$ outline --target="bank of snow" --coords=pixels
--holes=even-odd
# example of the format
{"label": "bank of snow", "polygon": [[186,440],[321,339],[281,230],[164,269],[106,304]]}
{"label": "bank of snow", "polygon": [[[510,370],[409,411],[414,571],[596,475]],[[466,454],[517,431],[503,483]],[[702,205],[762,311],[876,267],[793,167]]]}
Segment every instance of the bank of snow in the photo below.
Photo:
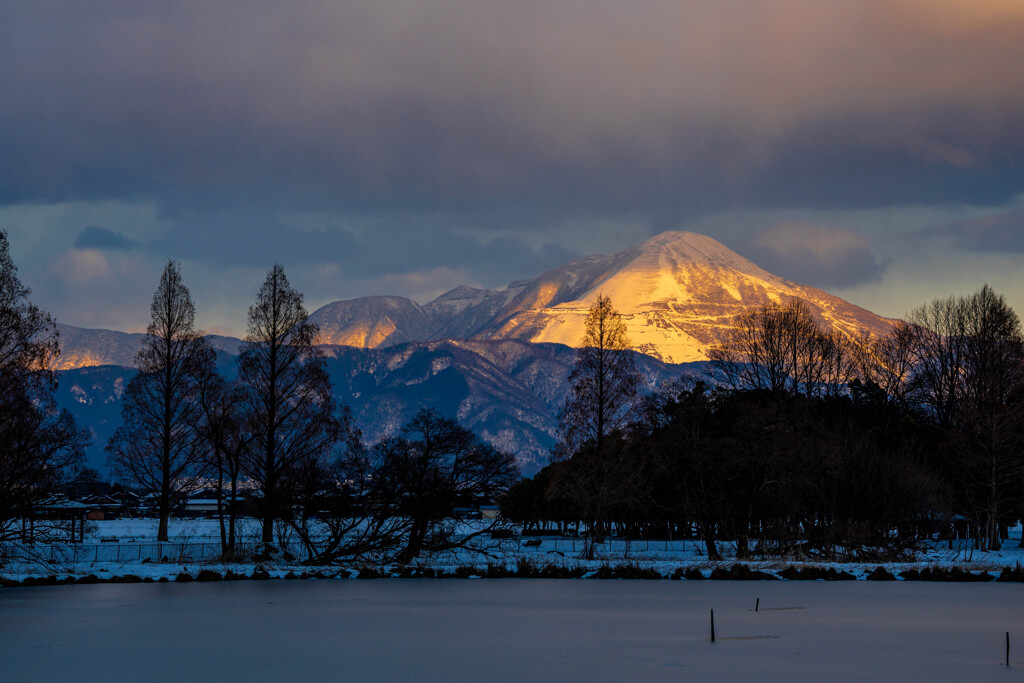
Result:
{"label": "bank of snow", "polygon": [[[24,548],[0,566],[0,581],[7,585],[30,584],[306,578],[455,577],[593,578],[758,579],[849,580],[853,579],[954,580],[1019,580],[1024,577],[1024,549],[1019,548],[1019,534],[998,551],[970,553],[965,545],[931,544],[907,562],[824,562],[777,559],[738,560],[728,542],[721,544],[726,556],[721,562],[709,562],[700,544],[692,541],[623,541],[615,538],[599,546],[594,560],[581,559],[582,540],[558,537],[480,538],[479,552],[462,549],[423,556],[409,566],[350,563],[338,566],[318,567],[304,563],[301,546],[284,535],[281,540],[286,551],[265,562],[220,562],[219,529],[215,520],[172,520],[170,543],[155,543],[155,520],[115,520],[95,523],[84,544],[49,545]],[[251,548],[258,528],[254,520],[240,520],[239,532],[244,544]]]}

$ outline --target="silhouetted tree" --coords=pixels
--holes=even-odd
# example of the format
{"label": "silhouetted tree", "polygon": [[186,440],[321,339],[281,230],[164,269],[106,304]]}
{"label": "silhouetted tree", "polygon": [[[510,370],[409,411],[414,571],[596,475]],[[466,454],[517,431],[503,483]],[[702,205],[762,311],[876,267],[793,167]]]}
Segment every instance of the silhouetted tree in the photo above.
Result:
{"label": "silhouetted tree", "polygon": [[589,311],[583,341],[577,351],[575,364],[569,378],[571,392],[559,416],[561,435],[560,451],[572,459],[553,489],[554,496],[569,500],[584,517],[589,538],[583,553],[590,559],[594,556],[596,541],[605,533],[608,515],[615,506],[636,495],[637,480],[631,476],[633,471],[624,431],[636,415],[643,378],[637,370],[624,323],[609,298],[600,293]]}
{"label": "silhouetted tree", "polygon": [[344,436],[333,453],[305,461],[297,473],[292,504],[302,512],[289,520],[313,561],[324,563],[345,560],[409,563],[424,551],[434,552],[456,548],[476,548],[471,542],[505,523],[498,518],[468,531],[453,518],[454,508],[500,497],[520,476],[513,458],[487,445],[466,428],[425,408],[396,435],[367,449],[362,445],[359,433],[351,425],[349,411],[343,411]]}
{"label": "silhouetted tree", "polygon": [[921,346],[920,338],[923,331],[919,326],[903,321],[898,321],[893,327],[889,334],[864,340],[858,345],[863,352],[858,360],[861,366],[858,374],[865,384],[871,383],[878,387],[888,399],[894,402],[904,411],[908,410],[912,403],[910,395],[914,388],[913,380],[920,360]]}
{"label": "silhouetted tree", "polygon": [[684,388],[676,395],[659,402],[656,428],[653,439],[659,454],[658,465],[654,472],[659,481],[655,503],[676,520],[695,520],[710,560],[719,560],[722,556],[717,546],[718,534],[726,513],[725,487],[730,476],[717,448],[714,406],[709,387],[700,382],[693,386]]}
{"label": "silhouetted tree", "polygon": [[559,416],[563,444],[568,454],[572,453],[585,443],[590,443],[601,453],[610,434],[624,428],[633,418],[642,385],[642,377],[636,367],[635,360],[621,315],[615,310],[609,297],[599,294],[589,311],[585,326],[585,335],[577,351],[575,363],[569,378],[571,392]]}
{"label": "silhouetted tree", "polygon": [[[251,433],[244,430],[240,410],[241,386],[228,384],[218,371],[216,364],[216,353],[208,345],[197,374],[197,385],[200,409],[198,431],[205,444],[205,451],[208,464],[216,474],[217,481],[216,492],[219,525],[223,558],[229,558],[234,554],[236,545],[236,523],[238,515],[238,490],[242,467],[242,456],[253,437]],[[228,489],[226,503],[224,492],[226,483]]]}
{"label": "silhouetted tree", "polygon": [[799,299],[784,305],[773,303],[754,309],[740,316],[727,341],[709,352],[712,370],[719,382],[735,390],[751,391],[755,390],[782,391],[810,396],[839,395],[856,374],[858,356],[853,347],[853,342],[838,330],[827,330],[814,318],[806,304]]}
{"label": "silhouetted tree", "polygon": [[1003,297],[987,285],[972,295],[937,300],[911,313],[910,320],[918,330],[917,364],[912,382],[915,395],[927,415],[948,435],[944,464],[959,512],[972,521],[980,545],[992,549],[1000,548],[1000,526],[1010,518],[1019,518],[1024,495],[1024,334],[1019,318]]}
{"label": "silhouetted tree", "polygon": [[292,477],[305,466],[306,461],[317,459],[330,451],[339,437],[341,425],[336,417],[331,385],[323,356],[314,345],[319,328],[308,320],[302,294],[290,286],[282,266],[276,265],[271,268],[248,314],[248,334],[242,345],[239,360],[239,377],[243,386],[239,401],[244,430],[252,436],[245,449],[243,463],[245,473],[258,484],[261,492],[262,543],[267,547],[273,543],[274,520],[287,513],[285,506]]}
{"label": "silhouetted tree", "polygon": [[0,230],[0,541],[15,533],[14,522],[29,516],[36,505],[64,489],[79,474],[85,448],[89,440],[87,432],[76,425],[69,412],[58,409],[53,397],[58,378],[54,365],[60,350],[57,330],[53,318],[29,301],[30,290],[22,284],[10,254],[7,234]]}
{"label": "silhouetted tree", "polygon": [[442,521],[450,518],[454,508],[461,503],[467,505],[481,498],[492,500],[506,491],[520,476],[513,457],[492,447],[452,419],[444,417],[429,409],[423,409],[403,428],[400,436],[380,442],[371,453],[375,474],[387,496],[400,502],[400,512],[411,521],[405,547],[397,559],[407,563],[425,550],[441,550],[465,542],[466,538],[456,539],[454,525],[443,526]]}
{"label": "silhouetted tree", "polygon": [[159,541],[168,541],[168,520],[173,505],[204,472],[203,450],[195,432],[200,410],[197,374],[205,352],[206,341],[195,327],[195,308],[177,263],[168,260],[151,303],[151,320],[136,359],[137,374],[130,380],[125,390],[122,406],[122,425],[116,430],[107,447],[111,469],[123,481],[138,485],[156,494],[159,520],[157,537]]}

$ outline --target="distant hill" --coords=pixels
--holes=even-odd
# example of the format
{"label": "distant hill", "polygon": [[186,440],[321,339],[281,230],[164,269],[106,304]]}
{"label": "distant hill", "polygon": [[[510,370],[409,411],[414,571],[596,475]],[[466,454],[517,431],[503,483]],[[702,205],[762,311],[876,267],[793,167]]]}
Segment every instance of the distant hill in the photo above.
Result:
{"label": "distant hill", "polygon": [[[108,365],[134,367],[136,356],[145,335],[141,333],[128,333],[110,330],[82,328],[58,323],[57,327],[60,339],[61,353],[56,364],[58,370],[67,370]],[[207,339],[221,355],[233,356],[237,355],[241,339],[216,335],[207,335]]]}
{"label": "distant hill", "polygon": [[[555,344],[533,344],[514,340],[484,341],[408,343],[380,349],[333,346],[323,346],[337,399],[349,405],[366,439],[371,442],[393,434],[422,407],[432,407],[471,428],[493,445],[515,454],[524,472],[532,473],[547,463],[547,454],[557,435],[556,416],[568,393],[567,377],[575,358],[575,349]],[[105,472],[103,447],[120,422],[120,402],[124,387],[135,371],[128,366],[105,365],[63,370],[56,398],[94,433],[95,441],[89,453],[90,464]],[[661,381],[703,372],[702,364],[676,366],[637,353],[637,364],[651,388]],[[134,341],[105,335],[112,349]],[[224,373],[234,373],[231,356],[224,356]]]}

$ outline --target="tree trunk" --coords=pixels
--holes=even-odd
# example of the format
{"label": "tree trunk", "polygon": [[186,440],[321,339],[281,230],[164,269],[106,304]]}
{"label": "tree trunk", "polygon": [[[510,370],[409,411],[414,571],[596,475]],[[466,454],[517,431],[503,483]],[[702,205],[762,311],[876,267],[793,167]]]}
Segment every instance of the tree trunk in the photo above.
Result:
{"label": "tree trunk", "polygon": [[418,557],[422,550],[426,531],[426,524],[416,521],[413,525],[409,535],[409,539],[406,547],[399,556],[399,562],[405,564]]}
{"label": "tree trunk", "polygon": [[276,481],[270,474],[270,469],[268,466],[266,480],[264,486],[264,494],[262,512],[262,529],[261,542],[265,548],[272,546],[274,539],[273,534],[276,509]]}
{"label": "tree trunk", "polygon": [[236,532],[235,532],[237,513],[237,483],[238,473],[234,472],[231,479],[231,499],[229,503],[229,513],[228,534],[227,551],[229,556],[233,557],[235,553]]}
{"label": "tree trunk", "polygon": [[716,546],[714,531],[714,525],[710,523],[703,523],[701,527],[702,536],[706,546],[709,561],[721,561],[722,557]]}
{"label": "tree trunk", "polygon": [[168,528],[168,524],[170,508],[170,493],[168,483],[166,479],[161,489],[158,505],[158,510],[159,518],[157,538],[158,542],[169,542]]}
{"label": "tree trunk", "polygon": [[737,540],[737,559],[748,559],[750,554],[749,549],[749,537],[745,534],[741,534]]}
{"label": "tree trunk", "polygon": [[261,543],[265,548],[273,545],[274,515],[270,510],[269,506],[265,502],[262,519],[262,526]]}

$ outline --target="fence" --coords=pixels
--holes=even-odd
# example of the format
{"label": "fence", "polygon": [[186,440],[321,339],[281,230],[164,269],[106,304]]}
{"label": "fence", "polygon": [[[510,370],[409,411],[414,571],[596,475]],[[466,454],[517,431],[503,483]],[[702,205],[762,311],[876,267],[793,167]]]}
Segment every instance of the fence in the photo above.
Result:
{"label": "fence", "polygon": [[[221,555],[221,544],[208,536],[197,540],[162,542],[124,542],[23,544],[14,542],[0,543],[0,565],[14,563],[42,563],[57,565],[123,564],[149,562],[197,563],[217,560]],[[478,537],[467,545],[472,548],[519,552],[525,551],[537,554],[557,553],[566,556],[574,556],[583,550],[585,541],[581,539],[552,536],[534,537],[516,535],[504,541],[496,541],[486,536]],[[641,553],[652,556],[663,555],[673,557],[688,551],[700,555],[701,547],[692,540],[660,541],[644,540],[630,541],[609,538],[596,547],[600,554],[622,554]],[[236,542],[236,556],[244,558],[256,555],[260,549],[260,544],[252,539]],[[279,542],[275,545],[292,556],[300,559],[306,557],[306,550],[299,542]]]}
{"label": "fence", "polygon": [[[83,564],[115,564],[168,561],[179,563],[213,561],[222,555],[220,542],[153,542],[149,543],[40,544],[26,544],[10,543],[0,544],[0,563],[44,563],[60,565]],[[250,542],[236,542],[236,555],[243,557],[255,555],[259,544]],[[288,544],[282,549],[297,557],[304,557],[304,550],[297,544]]]}

